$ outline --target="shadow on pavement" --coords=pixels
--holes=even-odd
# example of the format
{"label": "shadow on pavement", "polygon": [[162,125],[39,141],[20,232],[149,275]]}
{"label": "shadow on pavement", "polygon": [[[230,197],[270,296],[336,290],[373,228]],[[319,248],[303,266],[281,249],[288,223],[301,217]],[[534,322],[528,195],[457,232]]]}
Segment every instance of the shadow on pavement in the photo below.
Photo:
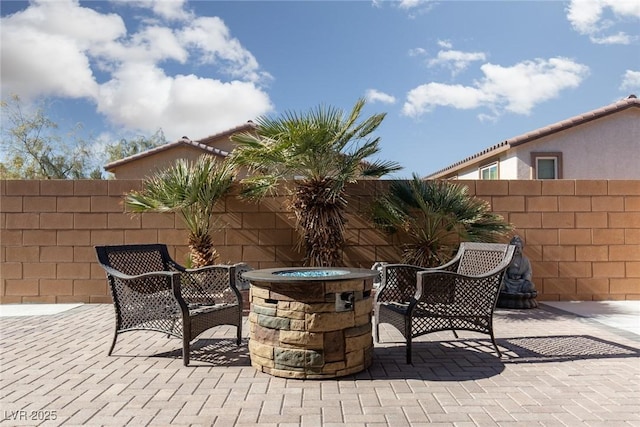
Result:
{"label": "shadow on pavement", "polygon": [[[243,339],[240,345],[237,345],[235,339],[198,339],[192,343],[190,357],[190,363],[189,367],[205,366],[251,366],[248,347],[247,343],[247,339]],[[153,357],[162,357],[178,359],[182,359],[182,349],[177,349],[172,351],[155,354]]]}
{"label": "shadow on pavement", "polygon": [[[466,381],[492,377],[501,373],[508,364],[562,362],[591,359],[634,358],[640,357],[640,350],[635,348],[588,335],[556,335],[504,338],[496,339],[502,352],[502,359],[495,355],[490,339],[466,339],[413,342],[413,365],[405,365],[405,343],[375,348],[373,364],[368,373],[372,379],[417,379],[433,381]],[[356,378],[360,379],[368,375],[359,373]]]}

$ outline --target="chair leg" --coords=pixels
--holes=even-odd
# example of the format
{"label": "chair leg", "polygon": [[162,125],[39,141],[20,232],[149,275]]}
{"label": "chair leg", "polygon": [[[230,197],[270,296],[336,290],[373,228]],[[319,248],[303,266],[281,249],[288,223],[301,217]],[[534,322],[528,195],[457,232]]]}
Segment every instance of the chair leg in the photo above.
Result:
{"label": "chair leg", "polygon": [[490,336],[494,347],[498,357],[501,358],[502,356],[502,355],[499,349],[496,341],[492,329],[490,332]]}
{"label": "chair leg", "polygon": [[117,330],[115,330],[113,338],[112,343],[108,352],[108,356],[111,356],[115,346],[118,334]]}
{"label": "chair leg", "polygon": [[237,337],[236,341],[237,345],[239,345],[241,344],[242,334],[242,323],[240,322],[237,327]]}
{"label": "chair leg", "polygon": [[183,362],[184,366],[188,366],[189,364],[190,348],[189,341],[185,338],[183,342]]}
{"label": "chair leg", "polygon": [[183,362],[184,366],[188,366],[190,359],[190,352],[191,330],[191,319],[187,317],[183,319]]}
{"label": "chair leg", "polygon": [[407,364],[412,364],[412,317],[405,317],[405,326],[406,348],[406,360]]}

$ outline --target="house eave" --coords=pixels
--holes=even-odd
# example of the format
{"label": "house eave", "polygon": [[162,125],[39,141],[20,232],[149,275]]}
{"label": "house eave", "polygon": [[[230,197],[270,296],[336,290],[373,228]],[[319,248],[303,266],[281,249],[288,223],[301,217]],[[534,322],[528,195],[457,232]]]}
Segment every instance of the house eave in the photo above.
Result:
{"label": "house eave", "polygon": [[465,168],[478,163],[490,157],[497,155],[510,149],[524,144],[565,130],[570,129],[591,121],[634,107],[640,108],[640,99],[631,94],[630,96],[620,101],[592,111],[579,115],[504,141],[442,169],[425,177],[425,179],[437,179],[450,176],[457,173]]}
{"label": "house eave", "polygon": [[117,168],[130,162],[138,160],[168,150],[181,146],[189,146],[198,149],[200,149],[209,154],[225,157],[229,156],[229,152],[212,147],[208,144],[221,138],[226,137],[239,132],[254,130],[256,126],[252,121],[248,122],[230,129],[206,137],[195,141],[185,138],[150,149],[109,163],[103,167],[105,171],[110,172]]}
{"label": "house eave", "polygon": [[137,154],[108,164],[104,166],[104,171],[111,172],[119,167],[128,163],[157,154],[161,152],[173,149],[182,146],[198,149],[205,153],[222,157],[226,157],[230,154],[225,151],[203,144],[194,141],[186,140],[181,140],[163,145]]}
{"label": "house eave", "polygon": [[469,166],[478,163],[496,156],[504,152],[508,151],[509,147],[505,141],[496,145],[452,165],[446,168],[429,175],[424,178],[427,179],[434,179],[449,178],[451,174],[455,174],[459,171],[464,169]]}

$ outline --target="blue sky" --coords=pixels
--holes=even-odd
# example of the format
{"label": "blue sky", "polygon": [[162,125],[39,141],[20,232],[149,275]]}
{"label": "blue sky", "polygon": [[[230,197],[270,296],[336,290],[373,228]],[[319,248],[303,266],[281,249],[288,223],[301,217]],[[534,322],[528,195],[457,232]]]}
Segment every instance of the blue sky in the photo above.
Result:
{"label": "blue sky", "polygon": [[170,141],[185,135],[195,140],[236,126],[262,115],[292,111],[303,112],[322,104],[349,110],[360,97],[368,98],[365,114],[388,113],[376,134],[381,137],[381,159],[398,161],[405,169],[396,176],[425,175],[504,140],[611,103],[633,93],[640,94],[640,0],[513,1],[153,1],[87,1],[59,0],[1,1],[2,99],[16,93],[25,101],[47,100],[49,114],[63,129],[82,122],[85,134],[95,141],[97,154],[101,144],[139,135],[151,136],[160,127]]}

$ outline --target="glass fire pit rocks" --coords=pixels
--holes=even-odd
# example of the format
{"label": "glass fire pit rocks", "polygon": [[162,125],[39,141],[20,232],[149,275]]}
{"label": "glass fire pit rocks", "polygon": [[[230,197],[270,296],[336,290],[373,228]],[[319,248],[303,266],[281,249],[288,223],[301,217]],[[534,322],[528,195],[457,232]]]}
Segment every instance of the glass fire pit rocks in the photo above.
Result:
{"label": "glass fire pit rocks", "polygon": [[253,270],[242,275],[251,282],[250,294],[251,310],[249,317],[250,327],[249,348],[252,366],[261,371],[278,377],[308,379],[333,378],[357,373],[369,367],[372,361],[373,345],[371,320],[372,306],[371,292],[377,272],[369,269],[340,268],[331,269],[313,268],[288,268]]}

